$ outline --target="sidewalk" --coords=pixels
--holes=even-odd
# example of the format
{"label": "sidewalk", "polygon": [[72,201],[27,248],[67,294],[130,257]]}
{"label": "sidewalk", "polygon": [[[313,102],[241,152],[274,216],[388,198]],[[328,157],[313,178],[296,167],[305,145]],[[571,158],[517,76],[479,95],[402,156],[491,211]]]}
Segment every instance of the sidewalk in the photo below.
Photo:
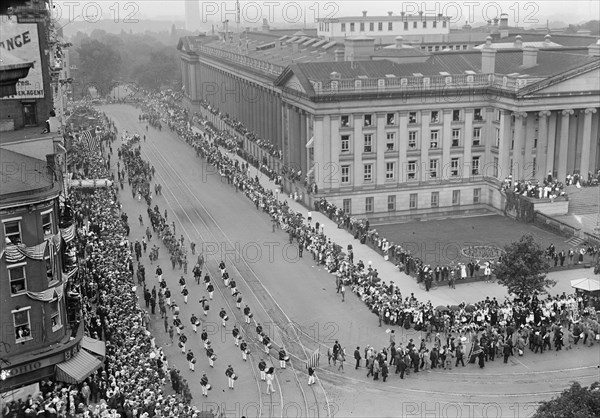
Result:
{"label": "sidewalk", "polygon": [[[494,283],[477,282],[465,283],[456,282],[456,289],[451,289],[442,284],[435,290],[428,292],[421,289],[414,278],[400,271],[391,263],[383,259],[382,255],[367,245],[354,238],[347,230],[338,228],[336,222],[332,221],[325,214],[311,209],[313,221],[323,226],[325,235],[344,249],[352,243],[356,261],[361,260],[366,264],[372,260],[372,267],[379,272],[379,277],[386,283],[392,281],[401,288],[403,297],[408,297],[412,292],[419,301],[429,300],[434,305],[452,305],[464,302],[473,303],[483,300],[488,296],[502,301],[508,294],[505,287]],[[558,271],[549,273],[548,277],[557,281],[557,285],[550,290],[550,294],[572,293],[574,289],[570,288],[570,279],[587,277],[593,274],[593,270],[587,269],[578,269],[569,271]],[[288,206],[295,211],[307,215],[308,209],[304,206],[280,191],[280,186],[277,185],[255,167],[250,165],[250,176],[258,176],[261,185],[268,190],[272,190],[280,202],[287,201]],[[220,148],[223,153],[242,162],[247,162],[236,154],[229,153],[225,148]]]}

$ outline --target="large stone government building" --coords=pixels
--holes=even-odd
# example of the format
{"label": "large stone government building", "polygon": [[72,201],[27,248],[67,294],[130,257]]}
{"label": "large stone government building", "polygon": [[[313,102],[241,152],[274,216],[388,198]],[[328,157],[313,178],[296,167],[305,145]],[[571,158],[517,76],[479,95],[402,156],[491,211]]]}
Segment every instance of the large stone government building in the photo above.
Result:
{"label": "large stone government building", "polygon": [[499,184],[510,175],[516,180],[543,180],[550,172],[562,182],[568,174],[581,173],[584,178],[600,169],[600,43],[591,37],[575,45],[547,35],[530,43],[526,34],[511,37],[510,43],[489,35],[482,44],[469,50],[448,49],[430,52],[411,46],[400,35],[388,46],[360,33],[342,40],[320,38],[301,32],[266,30],[237,33],[224,32],[214,36],[185,37],[179,41],[186,105],[219,123],[201,104],[201,100],[244,126],[282,152],[282,159],[273,158],[245,138],[245,148],[276,167],[281,163],[298,171],[329,200],[353,215],[387,216],[424,215],[503,207]]}

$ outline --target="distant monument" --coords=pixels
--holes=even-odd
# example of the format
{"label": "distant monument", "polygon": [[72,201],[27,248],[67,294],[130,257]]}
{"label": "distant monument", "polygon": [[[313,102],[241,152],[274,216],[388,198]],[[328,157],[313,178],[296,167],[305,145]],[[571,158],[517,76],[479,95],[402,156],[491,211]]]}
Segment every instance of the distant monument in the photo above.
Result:
{"label": "distant monument", "polygon": [[201,24],[200,8],[200,4],[198,0],[185,0],[185,30],[192,32],[200,30]]}

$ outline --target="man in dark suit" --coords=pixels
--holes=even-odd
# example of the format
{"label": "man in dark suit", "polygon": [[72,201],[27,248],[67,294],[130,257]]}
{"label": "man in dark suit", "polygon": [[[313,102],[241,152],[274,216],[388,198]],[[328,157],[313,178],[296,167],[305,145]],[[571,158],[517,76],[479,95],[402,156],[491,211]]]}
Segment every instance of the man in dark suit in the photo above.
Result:
{"label": "man in dark suit", "polygon": [[354,352],[354,357],[356,361],[355,369],[361,368],[360,367],[360,362],[362,357],[361,356],[360,351],[360,347],[356,347],[355,351]]}

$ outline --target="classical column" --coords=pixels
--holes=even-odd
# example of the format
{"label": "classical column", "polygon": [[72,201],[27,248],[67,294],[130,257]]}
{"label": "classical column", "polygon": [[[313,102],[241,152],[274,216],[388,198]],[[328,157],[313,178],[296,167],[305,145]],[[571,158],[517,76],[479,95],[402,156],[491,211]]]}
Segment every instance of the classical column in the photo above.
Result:
{"label": "classical column", "polygon": [[421,135],[420,142],[421,150],[420,173],[420,181],[426,182],[431,180],[430,172],[430,168],[429,153],[431,131],[430,122],[431,116],[430,112],[422,111],[421,114]]}
{"label": "classical column", "polygon": [[[471,178],[472,174],[472,153],[473,131],[473,127],[474,109],[466,109],[464,113],[465,119],[463,138],[463,161],[461,173],[463,178]],[[481,165],[480,168],[481,171]]]}
{"label": "classical column", "polygon": [[561,121],[560,138],[558,161],[558,177],[559,181],[563,181],[566,179],[567,171],[567,164],[569,149],[569,130],[570,116],[574,114],[574,109],[566,109],[561,112],[562,117]]}
{"label": "classical column", "polygon": [[376,159],[373,176],[375,176],[374,183],[378,185],[382,185],[386,183],[386,167],[385,154],[386,146],[385,129],[386,119],[385,121],[386,113],[379,113],[375,115],[375,124],[376,130],[373,136],[373,146],[375,147]]}
{"label": "classical column", "polygon": [[502,109],[500,112],[500,142],[499,159],[498,178],[501,182],[510,175],[510,159],[511,137],[511,117],[509,111]]}
{"label": "classical column", "polygon": [[538,174],[537,165],[537,154],[535,157],[536,161],[535,163],[536,167],[534,167],[534,159],[535,121],[538,116],[535,112],[530,112],[525,116],[526,126],[526,132],[524,136],[525,146],[525,151],[523,161],[523,175],[524,179],[529,180],[533,179]]}
{"label": "classical column", "polygon": [[527,116],[527,112],[516,112],[512,115],[515,117],[514,137],[513,154],[513,159],[512,172],[513,180],[522,180],[524,175],[523,164],[523,156],[524,134],[524,128],[523,124]]}
{"label": "classical column", "polygon": [[308,150],[306,149],[307,139],[307,116],[305,110],[299,110],[299,137],[297,142],[298,152],[298,159],[299,165],[298,170],[302,171],[303,177],[307,172],[306,168],[307,154]]}
{"label": "classical column", "polygon": [[596,155],[591,153],[592,121],[593,114],[597,112],[597,108],[587,108],[581,112],[584,114],[583,141],[581,156],[580,173],[583,178],[587,180],[588,172],[590,169],[590,160],[596,158]]}
{"label": "classical column", "polygon": [[536,152],[536,159],[537,163],[536,172],[536,177],[539,181],[543,181],[547,175],[549,169],[547,164],[549,159],[548,156],[549,147],[548,138],[548,116],[550,116],[551,112],[547,110],[538,112],[538,140]]}
{"label": "classical column", "polygon": [[408,131],[408,111],[399,111],[399,118],[397,138],[397,144],[399,153],[398,174],[398,183],[405,183],[407,180],[408,156],[407,158],[408,144],[408,137],[407,139]]}

